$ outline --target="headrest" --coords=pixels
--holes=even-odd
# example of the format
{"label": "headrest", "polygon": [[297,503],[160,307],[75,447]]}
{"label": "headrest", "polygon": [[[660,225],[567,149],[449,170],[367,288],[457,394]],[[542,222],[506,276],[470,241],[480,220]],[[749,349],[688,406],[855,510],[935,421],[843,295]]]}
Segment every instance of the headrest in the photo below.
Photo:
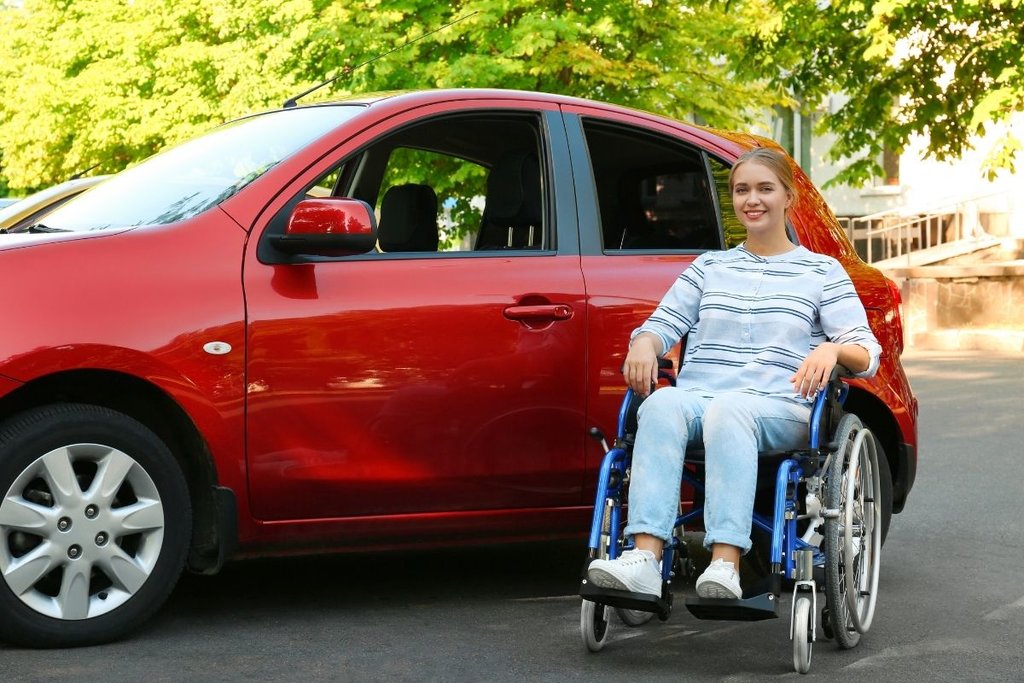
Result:
{"label": "headrest", "polygon": [[388,189],[381,203],[378,231],[378,242],[382,251],[436,251],[438,247],[437,200],[434,190],[427,185],[415,184],[395,185]]}
{"label": "headrest", "polygon": [[490,222],[507,226],[540,225],[542,209],[540,171],[537,156],[527,152],[512,152],[501,157],[491,169],[487,182],[487,194],[485,208],[485,219]]}

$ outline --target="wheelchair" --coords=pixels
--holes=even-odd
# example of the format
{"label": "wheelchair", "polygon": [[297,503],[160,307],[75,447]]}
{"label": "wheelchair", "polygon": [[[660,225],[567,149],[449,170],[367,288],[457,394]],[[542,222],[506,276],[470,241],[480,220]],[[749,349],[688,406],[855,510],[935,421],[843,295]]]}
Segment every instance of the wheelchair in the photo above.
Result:
{"label": "wheelchair", "polygon": [[[774,472],[774,490],[770,510],[754,510],[753,526],[771,537],[767,573],[738,600],[685,597],[685,607],[698,619],[753,621],[778,617],[783,584],[793,586],[789,615],[794,670],[808,673],[820,615],[821,633],[844,649],[855,647],[871,625],[877,600],[881,543],[881,497],[877,447],[873,436],[856,415],[842,411],[849,389],[844,368],[836,367],[826,387],[817,394],[811,410],[808,446],[802,450],[758,453],[758,472]],[[623,535],[632,450],[637,426],[637,411],[642,399],[627,388],[619,413],[616,437],[610,449],[596,427],[590,433],[604,445],[586,558],[579,590],[582,599],[580,621],[582,640],[589,651],[598,652],[606,644],[612,610],[626,626],[639,626],[655,616],[667,621],[673,605],[672,579],[694,577],[694,567],[683,535],[701,515],[703,451],[690,448],[686,453],[682,483],[695,493],[692,505],[681,503],[672,538],[665,545],[662,563],[662,594],[655,596],[597,587],[586,580],[590,562],[598,558],[614,559],[633,546]],[[660,361],[659,377],[674,385],[671,361]],[[819,593],[823,593],[822,611],[818,611]]]}

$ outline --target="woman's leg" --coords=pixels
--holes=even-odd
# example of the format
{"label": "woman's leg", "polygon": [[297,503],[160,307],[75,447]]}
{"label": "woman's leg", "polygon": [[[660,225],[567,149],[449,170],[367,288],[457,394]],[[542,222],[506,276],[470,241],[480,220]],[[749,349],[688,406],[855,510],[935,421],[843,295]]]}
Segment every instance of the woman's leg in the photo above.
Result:
{"label": "woman's leg", "polygon": [[710,399],[679,389],[665,388],[655,392],[643,402],[638,413],[639,425],[632,457],[628,506],[628,524],[624,533],[633,537],[637,548],[651,551],[659,560],[665,543],[670,538],[679,507],[680,487],[685,450],[688,443],[701,440],[701,418]]}
{"label": "woman's leg", "polygon": [[[716,396],[707,408],[703,420],[703,437],[705,448],[705,545],[712,548],[713,558],[731,561],[749,550],[753,507],[757,477],[757,453],[761,450],[780,450],[801,448],[807,445],[807,429],[810,410],[809,406],[777,398],[761,397],[743,393],[729,393]],[[718,545],[729,547],[716,549]]]}
{"label": "woman's leg", "polygon": [[633,451],[628,504],[629,522],[624,532],[628,536],[633,536],[636,547],[614,560],[596,559],[589,564],[588,578],[597,586],[659,596],[662,592],[661,558],[665,542],[670,538],[677,514],[683,463],[687,442],[700,437],[700,416],[708,399],[674,388],[663,388],[653,393],[640,407],[638,431]]}
{"label": "woman's leg", "polygon": [[740,393],[718,395],[710,404],[704,416],[705,472],[705,545],[712,550],[711,563],[695,584],[698,595],[705,598],[737,599],[742,597],[738,568],[740,556],[749,550],[753,508],[757,478],[757,451],[798,448],[806,445],[809,407],[792,402]]}

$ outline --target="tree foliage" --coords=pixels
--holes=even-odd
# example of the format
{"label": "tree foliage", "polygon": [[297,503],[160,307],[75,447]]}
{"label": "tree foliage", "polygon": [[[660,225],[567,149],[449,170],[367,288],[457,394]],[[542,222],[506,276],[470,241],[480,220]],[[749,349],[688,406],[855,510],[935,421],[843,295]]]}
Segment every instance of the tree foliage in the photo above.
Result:
{"label": "tree foliage", "polygon": [[[1021,28],[1024,24],[1024,0],[477,0],[172,0],[0,0],[0,21],[6,37],[0,47],[0,182],[21,190],[44,186],[83,171],[114,172],[177,141],[249,112],[279,106],[284,100],[330,77],[341,76],[334,84],[307,97],[308,102],[352,93],[405,88],[474,87],[521,88],[590,97],[728,128],[746,126],[774,106],[814,105],[833,92],[848,96],[848,104],[822,118],[821,127],[837,136],[831,157],[850,161],[837,181],[859,183],[877,174],[880,150],[902,151],[914,135],[924,134],[936,159],[956,158],[974,138],[1024,108]],[[1008,133],[990,153],[990,167],[1012,166],[1022,144]],[[359,64],[404,45],[400,50],[358,68]]]}
{"label": "tree foliage", "polygon": [[[734,9],[753,8],[761,12],[769,4],[776,18],[745,38],[739,59],[807,102],[814,103],[834,92],[850,98],[840,109],[823,117],[820,127],[837,135],[830,157],[852,160],[836,180],[857,184],[882,173],[877,160],[884,148],[901,154],[915,134],[926,136],[928,153],[939,160],[954,159],[996,123],[1005,122],[1015,112],[1024,111],[1024,39],[1024,0],[754,0],[730,3]],[[989,174],[1012,164],[1022,144],[1007,131],[988,155]]]}
{"label": "tree foliage", "polygon": [[[279,106],[284,100],[329,77],[343,74],[335,84],[308,97],[308,102],[356,92],[427,87],[503,87],[563,93],[609,101],[725,127],[748,124],[762,108],[786,99],[779,89],[757,84],[753,73],[738,79],[726,52],[749,30],[748,19],[704,1],[689,7],[659,0],[467,0],[441,4],[428,0],[157,0],[25,0],[21,6],[0,7],[0,19],[9,38],[0,45],[0,172],[12,187],[31,188],[58,181],[85,169],[109,173],[216,124],[256,110]],[[424,39],[358,69],[352,67],[423,35]],[[446,29],[424,35],[453,21]]]}

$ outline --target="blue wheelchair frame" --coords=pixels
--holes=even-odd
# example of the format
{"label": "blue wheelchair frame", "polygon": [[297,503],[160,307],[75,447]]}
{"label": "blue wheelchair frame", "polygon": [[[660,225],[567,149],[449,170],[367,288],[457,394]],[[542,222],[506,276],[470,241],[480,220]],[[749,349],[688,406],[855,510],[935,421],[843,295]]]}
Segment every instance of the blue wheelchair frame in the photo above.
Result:
{"label": "blue wheelchair frame", "polygon": [[[831,426],[848,393],[848,387],[835,372],[826,388],[818,393],[812,407],[809,425],[809,443],[806,449],[759,455],[779,455],[783,458],[775,476],[773,519],[768,519],[754,511],[753,526],[771,534],[769,592],[734,601],[687,598],[687,607],[698,618],[756,620],[776,617],[782,579],[797,579],[797,551],[810,550],[813,555],[813,566],[818,567],[825,565],[825,556],[820,548],[802,540],[798,533],[798,485],[804,480],[819,473],[828,453]],[[630,409],[636,397],[628,388],[619,411],[616,438],[613,447],[606,453],[600,468],[586,562],[580,593],[585,599],[609,606],[653,612],[665,621],[671,609],[672,596],[669,590],[675,553],[687,551],[681,538],[674,535],[664,548],[662,565],[663,595],[658,599],[611,589],[603,589],[589,585],[585,577],[590,561],[601,556],[602,528],[607,506],[609,516],[607,557],[613,559],[633,545],[619,538],[622,530],[622,506],[631,458],[627,430]],[[695,507],[675,519],[675,529],[703,516],[703,507]],[[682,481],[703,494],[703,484],[684,467]],[[672,374],[662,372],[660,376],[674,385]]]}

